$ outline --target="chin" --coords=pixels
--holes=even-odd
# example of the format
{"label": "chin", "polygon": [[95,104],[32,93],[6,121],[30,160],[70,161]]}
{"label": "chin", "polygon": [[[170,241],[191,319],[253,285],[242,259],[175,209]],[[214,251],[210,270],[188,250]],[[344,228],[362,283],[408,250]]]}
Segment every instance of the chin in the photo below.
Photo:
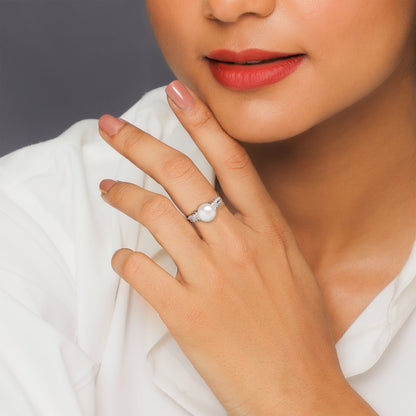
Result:
{"label": "chin", "polygon": [[249,128],[248,126],[246,129],[244,125],[232,126],[228,127],[222,125],[225,131],[232,137],[237,140],[241,142],[250,143],[267,143],[285,140],[293,135],[286,133],[282,130],[279,129],[279,131],[274,130],[273,133],[267,133],[257,126]]}
{"label": "chin", "polygon": [[246,117],[233,114],[227,114],[221,113],[217,114],[213,111],[217,120],[226,133],[235,139],[241,142],[252,143],[267,143],[281,141],[298,135],[307,129],[302,127],[302,123],[291,120],[287,118],[283,121],[276,117],[272,118]]}

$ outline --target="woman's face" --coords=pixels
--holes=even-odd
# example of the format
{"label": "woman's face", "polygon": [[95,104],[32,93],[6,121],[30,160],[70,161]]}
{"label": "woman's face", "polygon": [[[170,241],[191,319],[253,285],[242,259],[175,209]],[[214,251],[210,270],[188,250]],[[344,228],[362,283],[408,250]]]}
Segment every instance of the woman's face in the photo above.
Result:
{"label": "woman's face", "polygon": [[[156,36],[166,60],[178,79],[188,85],[207,103],[222,126],[229,134],[239,140],[249,142],[269,142],[295,136],[351,106],[383,84],[406,61],[413,60],[413,52],[416,47],[413,34],[416,6],[416,0],[147,0],[148,11]],[[218,82],[211,72],[207,57],[213,50],[226,49],[237,52],[252,48],[288,54],[305,54],[304,58],[295,71],[280,81],[256,88],[240,89],[231,88]]]}

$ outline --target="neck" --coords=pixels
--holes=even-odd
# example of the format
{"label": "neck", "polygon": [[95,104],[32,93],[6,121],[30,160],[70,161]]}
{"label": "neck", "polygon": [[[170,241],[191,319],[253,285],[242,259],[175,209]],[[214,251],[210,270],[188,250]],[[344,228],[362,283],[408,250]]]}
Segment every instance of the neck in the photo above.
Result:
{"label": "neck", "polygon": [[322,262],[322,256],[331,257],[353,246],[364,245],[368,246],[407,229],[413,233],[416,228],[416,164],[415,81],[409,64],[404,62],[385,83],[371,94],[349,108],[305,132],[292,138],[266,144],[243,143],[266,186],[292,228],[305,255],[311,264]]}

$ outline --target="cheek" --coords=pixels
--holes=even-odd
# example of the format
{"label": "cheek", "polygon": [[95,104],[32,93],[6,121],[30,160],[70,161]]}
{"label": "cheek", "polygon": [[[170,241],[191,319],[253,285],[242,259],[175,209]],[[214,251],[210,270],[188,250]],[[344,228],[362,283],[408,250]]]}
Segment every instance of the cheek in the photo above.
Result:
{"label": "cheek", "polygon": [[195,65],[195,38],[189,35],[194,32],[195,22],[201,20],[199,2],[194,0],[147,0],[147,9],[154,33],[165,59],[172,70],[179,79],[186,78],[187,69]]}
{"label": "cheek", "polygon": [[303,0],[293,1],[293,14],[301,17],[296,23],[303,32],[302,37],[307,40],[307,48],[311,51],[312,59],[318,65],[323,62],[333,73],[335,69],[342,72],[343,68],[354,73],[361,74],[365,68],[373,67],[377,69],[387,65],[388,61],[395,62],[408,46],[406,42],[410,37],[413,26],[415,11],[415,0],[409,0],[343,0],[337,1],[323,0],[311,2]]}

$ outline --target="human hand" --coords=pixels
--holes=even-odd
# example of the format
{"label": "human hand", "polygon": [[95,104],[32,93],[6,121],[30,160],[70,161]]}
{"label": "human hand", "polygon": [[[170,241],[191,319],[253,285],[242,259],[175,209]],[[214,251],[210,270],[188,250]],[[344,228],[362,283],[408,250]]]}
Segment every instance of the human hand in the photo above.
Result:
{"label": "human hand", "polygon": [[[374,415],[373,411],[351,390],[342,374],[331,335],[321,292],[314,276],[299,248],[293,234],[275,202],[271,198],[243,147],[221,128],[206,105],[194,93],[188,93],[177,80],[168,91],[177,104],[169,100],[171,108],[214,169],[225,195],[237,213],[233,214],[224,204],[219,207],[215,219],[208,223],[199,221],[192,225],[175,207],[169,199],[131,184],[106,180],[100,184],[105,201],[144,225],[171,256],[179,269],[175,279],[143,253],[122,249],[116,252],[112,261],[114,270],[131,285],[155,308],[177,342],[231,416],[262,415]],[[100,134],[109,144],[164,187],[178,208],[187,215],[197,209],[196,205],[211,201],[217,196],[216,191],[188,157],[128,123],[106,115],[100,119]]]}

